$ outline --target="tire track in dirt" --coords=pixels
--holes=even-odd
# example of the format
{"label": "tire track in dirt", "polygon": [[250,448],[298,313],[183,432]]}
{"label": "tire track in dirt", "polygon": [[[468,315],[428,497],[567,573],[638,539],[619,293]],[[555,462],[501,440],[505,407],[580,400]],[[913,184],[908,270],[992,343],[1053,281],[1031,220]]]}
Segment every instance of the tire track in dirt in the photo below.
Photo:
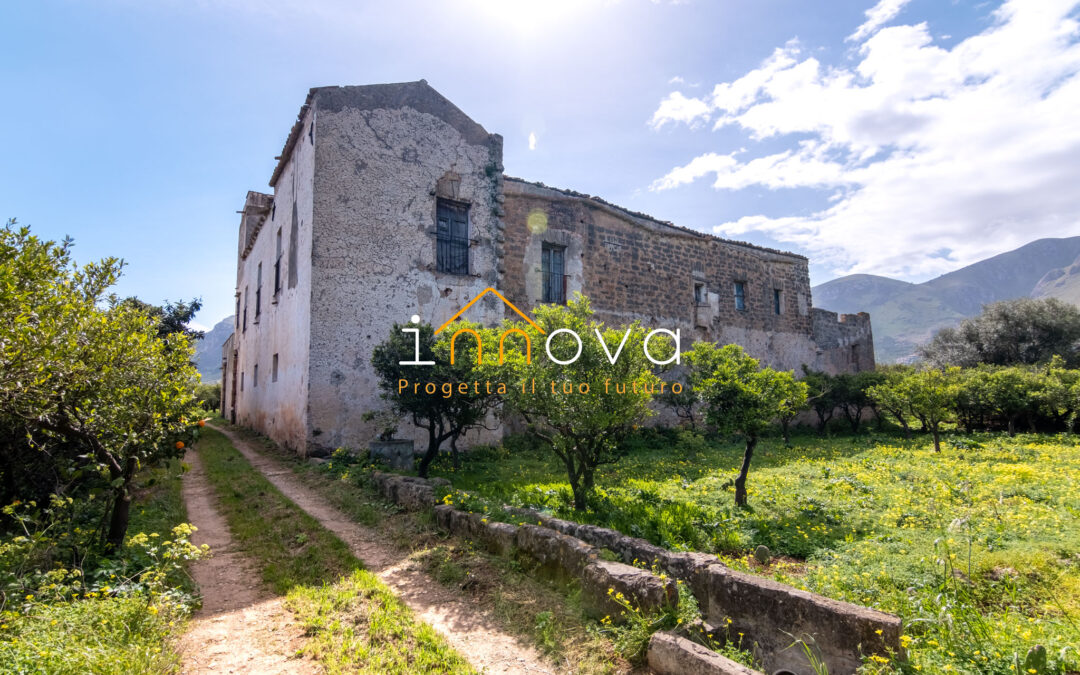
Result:
{"label": "tire track in dirt", "polygon": [[193,543],[210,545],[212,557],[195,562],[190,569],[203,597],[203,605],[194,615],[179,643],[183,674],[199,675],[209,673],[256,673],[263,674],[294,673],[303,674],[320,672],[320,668],[311,660],[294,656],[304,642],[303,631],[290,612],[283,607],[283,599],[264,589],[253,562],[236,550],[226,521],[217,508],[213,489],[198,455],[190,448],[183,459],[191,468],[183,477],[182,490],[189,521],[199,529],[192,537]]}
{"label": "tire track in dirt", "polygon": [[253,466],[292,501],[350,546],[351,551],[394,592],[414,613],[416,617],[432,626],[478,670],[487,673],[509,674],[528,673],[555,673],[555,669],[538,651],[501,630],[491,614],[433,580],[402,552],[386,542],[377,532],[350,519],[301,482],[291,470],[263,454],[253,443],[222,427],[214,425]]}

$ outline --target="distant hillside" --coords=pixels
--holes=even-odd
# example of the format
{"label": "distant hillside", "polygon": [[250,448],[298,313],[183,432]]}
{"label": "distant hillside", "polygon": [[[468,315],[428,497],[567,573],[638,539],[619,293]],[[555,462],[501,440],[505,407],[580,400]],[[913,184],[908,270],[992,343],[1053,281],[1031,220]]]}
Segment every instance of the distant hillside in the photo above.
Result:
{"label": "distant hillside", "polygon": [[829,310],[848,313],[864,311],[871,313],[877,361],[885,363],[911,359],[919,346],[928,341],[936,331],[979,313],[984,304],[1014,298],[1054,296],[1080,305],[1080,236],[1057,239],[1041,239],[1009,252],[992,257],[920,284],[914,284],[879,276],[860,274],[835,279],[812,289],[814,305]]}
{"label": "distant hillside", "polygon": [[1031,295],[1036,298],[1047,297],[1055,297],[1064,301],[1080,305],[1080,256],[1068,267],[1059,268],[1052,270],[1042,277],[1035,287]]}
{"label": "distant hillside", "polygon": [[219,322],[210,330],[206,332],[205,336],[196,343],[195,354],[195,364],[204,382],[213,382],[221,380],[221,352],[225,341],[233,331],[234,316],[230,315]]}

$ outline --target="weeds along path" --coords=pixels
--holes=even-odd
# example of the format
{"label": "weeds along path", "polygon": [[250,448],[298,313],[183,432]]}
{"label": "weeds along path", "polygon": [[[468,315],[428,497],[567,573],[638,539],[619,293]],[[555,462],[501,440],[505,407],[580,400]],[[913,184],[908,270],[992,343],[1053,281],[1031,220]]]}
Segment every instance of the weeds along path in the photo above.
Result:
{"label": "weeds along path", "polygon": [[283,606],[282,598],[276,597],[263,587],[258,573],[248,559],[235,550],[227,523],[215,505],[214,494],[199,456],[189,449],[184,460],[191,468],[183,477],[183,496],[189,520],[199,529],[192,538],[196,545],[208,544],[212,551],[212,557],[194,563],[191,572],[201,591],[204,604],[195,614],[179,645],[182,658],[182,673],[198,674],[207,673],[315,673],[320,671],[312,661],[295,657],[296,650],[303,644],[303,630]]}
{"label": "weeds along path", "polygon": [[414,612],[416,618],[429,624],[437,631],[478,670],[485,673],[555,673],[555,668],[534,649],[521,643],[515,638],[499,629],[495,618],[469,600],[439,584],[422,571],[403,553],[384,541],[378,533],[351,520],[298,480],[291,470],[263,454],[255,444],[220,426],[213,427],[225,435],[237,450],[281,492],[348,545],[354,554]]}

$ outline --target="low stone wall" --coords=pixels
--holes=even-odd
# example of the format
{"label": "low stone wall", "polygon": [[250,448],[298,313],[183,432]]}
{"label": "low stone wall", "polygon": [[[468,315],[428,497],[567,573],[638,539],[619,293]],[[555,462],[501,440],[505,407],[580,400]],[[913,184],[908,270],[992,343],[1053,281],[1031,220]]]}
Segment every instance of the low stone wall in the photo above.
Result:
{"label": "low stone wall", "polygon": [[659,675],[763,675],[761,671],[757,671],[731,660],[705,647],[690,640],[668,632],[656,632],[650,639],[647,655],[647,661],[650,668]]}
{"label": "low stone wall", "polygon": [[[435,520],[440,529],[474,540],[491,552],[501,555],[523,554],[532,558],[550,573],[581,581],[585,608],[596,616],[611,616],[616,621],[623,611],[610,595],[619,592],[634,606],[646,612],[676,607],[679,598],[674,578],[685,582],[697,599],[702,616],[710,624],[727,627],[729,634],[744,634],[743,643],[755,645],[755,657],[774,675],[812,675],[813,671],[797,640],[805,640],[824,661],[832,675],[855,673],[864,655],[903,654],[900,644],[901,624],[899,617],[804,591],[764,578],[729,569],[713,555],[689,552],[671,552],[642,539],[630,537],[610,529],[553,518],[526,509],[509,510],[528,524],[517,525],[489,521],[481,514],[465,512],[444,504],[435,505],[435,486],[449,482],[375,472],[374,483],[385,498],[408,509],[434,508]],[[662,673],[753,673],[748,670],[683,637],[654,637],[649,652],[650,666]],[[616,553],[624,562],[603,560],[602,548]],[[667,573],[662,577],[636,565],[650,566]]]}
{"label": "low stone wall", "polygon": [[898,617],[860,606],[831,599],[768,579],[736,571],[718,563],[696,570],[695,594],[704,591],[698,598],[702,615],[708,623],[723,626],[730,620],[729,634],[741,633],[756,642],[758,658],[770,673],[787,672],[799,675],[812,672],[802,647],[793,643],[799,638],[814,646],[832,674],[854,673],[860,665],[862,654],[900,653],[901,622]]}
{"label": "low stone wall", "polygon": [[526,524],[518,526],[506,523],[489,521],[480,514],[464,512],[444,504],[433,507],[437,527],[454,534],[472,539],[490,551],[499,555],[526,554],[552,575],[582,582],[583,602],[588,612],[597,617],[609,616],[618,621],[624,609],[615,602],[609,593],[621,593],[634,606],[647,613],[677,606],[677,590],[674,582],[633,566],[600,559],[598,549],[580,540],[541,526]]}

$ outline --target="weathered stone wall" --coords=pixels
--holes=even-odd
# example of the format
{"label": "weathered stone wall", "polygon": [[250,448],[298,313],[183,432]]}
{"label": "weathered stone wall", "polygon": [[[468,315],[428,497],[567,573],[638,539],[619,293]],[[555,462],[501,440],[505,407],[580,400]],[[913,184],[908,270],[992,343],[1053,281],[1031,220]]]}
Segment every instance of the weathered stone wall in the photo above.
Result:
{"label": "weathered stone wall", "polygon": [[[502,139],[477,125],[427,84],[423,83],[315,89],[308,100],[314,114],[315,167],[312,310],[308,401],[310,445],[322,448],[365,447],[376,429],[360,418],[366,412],[384,407],[370,360],[375,346],[387,338],[393,323],[406,324],[414,314],[437,327],[489,286],[498,286],[501,230]],[[470,259],[468,276],[440,273],[436,267],[436,197],[446,197],[469,206]],[[495,325],[503,318],[503,305],[490,293],[469,310],[468,319]],[[399,436],[426,443],[427,435],[404,421]]]}
{"label": "weathered stone wall", "polygon": [[870,315],[864,312],[856,314],[841,314],[813,307],[812,312],[814,339],[823,352],[818,369],[833,374],[871,370],[875,367],[875,362]]}
{"label": "weathered stone wall", "polygon": [[[824,342],[815,338],[815,326],[822,321],[812,305],[807,258],[801,256],[730,241],[658,221],[590,197],[509,178],[504,185],[506,216],[505,274],[502,289],[519,306],[534,308],[542,299],[541,247],[546,243],[565,247],[568,294],[578,290],[588,296],[599,318],[617,326],[636,319],[648,327],[679,328],[686,348],[695,340],[740,344],[754,357],[773,367],[800,372],[802,365],[835,373],[873,366],[869,321],[859,320],[858,330],[848,330],[853,324],[841,324],[828,331]],[[736,309],[735,282],[745,284],[745,309]],[[852,361],[852,346],[869,355]],[[704,284],[704,297],[695,298],[695,285]],[[776,312],[774,291],[780,291],[780,313]]]}
{"label": "weathered stone wall", "polygon": [[[236,421],[267,435],[279,443],[299,452],[306,451],[308,435],[307,409],[309,336],[311,292],[312,192],[314,152],[308,137],[303,134],[275,173],[274,196],[249,193],[239,227],[237,285],[239,303],[233,341],[237,370]],[[314,117],[313,112],[305,106],[295,128],[310,128]],[[281,240],[280,290],[275,295],[274,266],[278,259],[278,236]],[[260,263],[262,281],[261,312],[255,317]],[[273,370],[275,353],[278,361],[276,382]]]}
{"label": "weathered stone wall", "polygon": [[[832,674],[855,674],[864,655],[903,655],[900,642],[902,624],[898,617],[849,603],[834,600],[767,579],[727,568],[714,555],[690,552],[675,552],[606,528],[557,519],[524,509],[509,509],[522,519],[518,525],[491,521],[482,514],[462,511],[441,503],[433,507],[436,526],[456,535],[466,537],[500,555],[522,554],[531,558],[550,574],[581,581],[583,606],[595,615],[618,619],[622,608],[611,599],[610,593],[621,592],[633,605],[648,613],[678,606],[678,594],[673,578],[684,582],[695,596],[703,620],[697,630],[719,636],[725,626],[730,634],[741,634],[769,673],[813,674],[813,669],[795,639],[811,643]],[[649,657],[650,664],[660,673],[746,673],[736,664],[713,658],[684,640],[665,637],[654,640],[658,653]],[[428,509],[436,503],[436,487],[450,485],[445,479],[424,480],[416,477],[377,472],[372,476],[376,488],[387,500],[412,510]],[[616,553],[624,562],[603,560],[601,549]],[[637,565],[648,565],[667,574],[656,574]],[[694,634],[693,627],[683,627],[688,635]]]}

